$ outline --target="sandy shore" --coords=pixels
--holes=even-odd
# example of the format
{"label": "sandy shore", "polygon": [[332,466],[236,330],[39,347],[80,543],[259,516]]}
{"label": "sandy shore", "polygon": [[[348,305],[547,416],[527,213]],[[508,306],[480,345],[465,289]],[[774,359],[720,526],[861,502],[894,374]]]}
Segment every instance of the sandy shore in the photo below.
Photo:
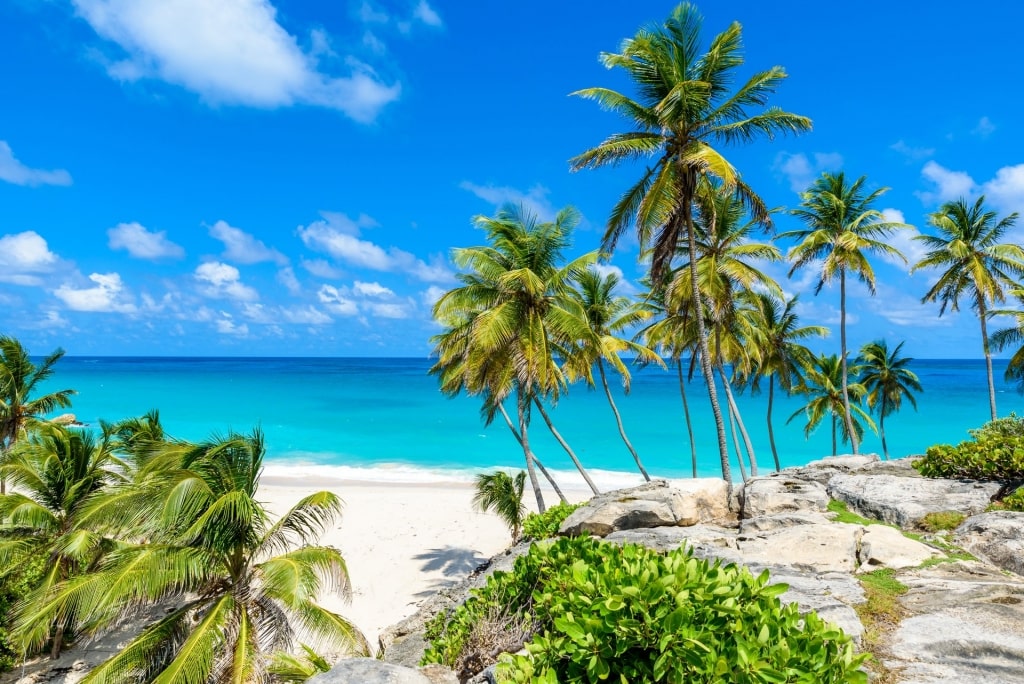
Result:
{"label": "sandy shore", "polygon": [[[490,557],[505,549],[510,543],[509,531],[496,515],[477,513],[471,505],[473,487],[467,483],[405,484],[276,477],[264,475],[258,496],[274,514],[282,513],[304,496],[324,488],[338,494],[345,503],[342,521],[324,536],[321,543],[339,548],[346,559],[353,588],[352,603],[346,604],[336,597],[327,598],[321,603],[345,616],[360,627],[374,649],[380,631],[415,612],[417,604],[442,587],[458,581]],[[568,499],[578,501],[589,498],[590,490],[570,489],[563,491]],[[546,492],[545,498],[549,505],[559,502],[554,493]],[[532,491],[525,498],[532,511],[536,507]]]}

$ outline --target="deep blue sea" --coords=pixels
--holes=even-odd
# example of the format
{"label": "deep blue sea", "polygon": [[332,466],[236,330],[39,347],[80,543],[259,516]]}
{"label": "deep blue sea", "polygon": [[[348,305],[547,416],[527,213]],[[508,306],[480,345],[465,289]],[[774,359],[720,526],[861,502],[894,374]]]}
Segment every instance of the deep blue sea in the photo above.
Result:
{"label": "deep blue sea", "polygon": [[[484,468],[522,465],[521,451],[501,419],[486,427],[480,418],[478,400],[471,397],[445,398],[438,390],[436,380],[427,374],[429,359],[336,358],[170,358],[64,357],[45,389],[77,389],[71,410],[80,421],[96,426],[100,419],[113,421],[158,409],[169,434],[196,441],[231,430],[247,432],[258,426],[264,431],[268,449],[268,472],[312,471],[365,479],[420,481],[466,477]],[[885,421],[889,448],[893,457],[921,453],[932,443],[956,443],[968,437],[966,430],[984,423],[989,418],[984,365],[982,360],[916,360],[912,366],[924,387],[916,412],[909,405]],[[652,476],[689,477],[690,455],[676,372],[650,367],[633,369],[632,391],[626,397],[617,384],[614,389],[627,432]],[[633,471],[633,460],[621,442],[603,392],[574,385],[551,412],[557,427],[587,466],[599,471],[599,479],[612,478],[616,471]],[[831,454],[831,432],[826,422],[806,439],[802,413],[787,425],[785,420],[804,405],[801,398],[776,394],[773,424],[783,466],[800,464]],[[686,387],[695,424],[700,475],[720,476],[713,421],[704,386],[696,381]],[[736,397],[763,471],[772,465],[765,419],[767,393]],[[571,463],[536,414],[530,430],[534,451],[550,469],[571,470]],[[1001,379],[1006,361],[996,361],[999,414],[1024,413],[1024,398]],[[862,451],[882,451],[878,436],[867,435]]]}

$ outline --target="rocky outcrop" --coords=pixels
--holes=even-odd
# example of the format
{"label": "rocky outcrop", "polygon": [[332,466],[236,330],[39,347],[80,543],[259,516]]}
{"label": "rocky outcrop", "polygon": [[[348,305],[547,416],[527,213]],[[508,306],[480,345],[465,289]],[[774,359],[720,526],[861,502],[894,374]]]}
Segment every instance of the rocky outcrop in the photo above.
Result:
{"label": "rocky outcrop", "polygon": [[830,479],[826,490],[831,498],[845,502],[850,509],[864,516],[906,528],[915,528],[927,514],[950,511],[957,511],[969,516],[983,512],[999,489],[999,485],[994,483],[925,478],[909,479],[900,475],[884,474],[837,474]]}
{"label": "rocky outcrop", "polygon": [[1024,575],[1024,512],[994,511],[973,516],[964,521],[954,533],[955,542],[971,553],[1003,569],[1018,575]]}
{"label": "rocky outcrop", "polygon": [[777,476],[775,477],[753,478],[744,484],[739,494],[741,508],[740,519],[747,519],[784,513],[824,512],[827,508],[829,498],[824,485],[814,481],[803,480],[793,477]]}
{"label": "rocky outcrop", "polygon": [[944,554],[939,550],[905,536],[897,529],[882,525],[865,526],[860,542],[860,549],[858,554],[859,572],[867,572],[883,568],[900,569],[917,567],[929,559],[942,557]]}
{"label": "rocky outcrop", "polygon": [[845,455],[833,456],[810,462],[806,466],[786,469],[781,472],[768,476],[773,477],[785,476],[826,485],[834,475],[861,471],[870,466],[879,462],[878,454],[868,454],[866,455]]}

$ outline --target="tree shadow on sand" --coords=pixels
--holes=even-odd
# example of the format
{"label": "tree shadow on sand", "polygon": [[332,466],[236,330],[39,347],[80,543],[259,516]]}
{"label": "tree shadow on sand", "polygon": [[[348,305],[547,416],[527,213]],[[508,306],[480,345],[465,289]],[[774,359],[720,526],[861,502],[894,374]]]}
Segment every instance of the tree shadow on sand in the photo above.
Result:
{"label": "tree shadow on sand", "polygon": [[463,578],[489,560],[472,549],[459,547],[447,546],[446,547],[430,549],[413,557],[417,560],[424,561],[420,569],[425,572],[433,572],[440,571],[443,577],[432,581],[428,589],[417,593],[416,597],[430,596],[443,587],[448,586]]}

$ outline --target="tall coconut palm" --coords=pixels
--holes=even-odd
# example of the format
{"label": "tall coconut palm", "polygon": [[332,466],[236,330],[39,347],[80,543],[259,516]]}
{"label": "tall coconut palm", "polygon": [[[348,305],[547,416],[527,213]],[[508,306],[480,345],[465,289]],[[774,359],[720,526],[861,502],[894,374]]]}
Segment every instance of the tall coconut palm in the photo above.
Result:
{"label": "tall coconut palm", "polygon": [[866,285],[871,294],[875,294],[875,275],[868,258],[870,254],[887,255],[907,262],[902,252],[883,240],[896,230],[909,227],[902,223],[889,221],[873,205],[889,188],[880,188],[868,193],[865,175],[850,183],[843,172],[822,174],[801,197],[801,206],[791,212],[805,223],[804,228],[780,234],[778,238],[795,238],[801,241],[789,251],[788,257],[792,263],[789,275],[802,268],[810,266],[820,269],[815,294],[819,294],[824,285],[838,278],[840,286],[840,333],[842,376],[843,418],[846,434],[850,435],[853,454],[859,453],[859,436],[853,425],[848,384],[849,371],[847,362],[846,307],[847,274],[853,275]]}
{"label": "tall coconut palm", "polygon": [[828,336],[828,329],[822,326],[800,326],[797,311],[798,295],[788,299],[781,299],[764,291],[747,296],[751,306],[751,327],[757,331],[759,352],[754,377],[754,388],[761,377],[768,377],[767,425],[769,439],[776,471],[780,470],[780,462],[774,437],[772,415],[775,380],[788,395],[803,384],[803,372],[812,362],[814,354],[800,342],[811,338]]}
{"label": "tall coconut palm", "polygon": [[[1009,360],[1004,376],[1006,380],[1017,383],[1019,392],[1024,393],[1024,309],[991,311],[990,315],[1012,316],[1013,324],[992,334],[991,339],[992,346],[1001,351],[1009,347],[1017,347]],[[1010,293],[1024,307],[1024,289],[1017,289]]]}
{"label": "tall coconut palm", "polygon": [[[569,247],[571,233],[580,215],[571,208],[562,209],[552,222],[541,222],[523,207],[505,206],[493,217],[476,217],[475,222],[487,235],[488,245],[453,250],[454,260],[465,271],[457,277],[463,285],[445,293],[434,306],[434,316],[447,330],[432,339],[438,360],[430,372],[441,374],[442,382],[460,384],[472,393],[485,394],[490,405],[496,407],[511,397],[515,397],[518,416],[518,431],[530,481],[541,512],[545,508],[529,444],[528,425],[536,398],[558,399],[566,382],[556,359],[558,351],[587,336],[586,317],[569,294],[571,281],[597,260],[597,252],[591,252],[563,264],[563,251]],[[593,490],[597,490],[582,464],[571,453],[574,463]]]}
{"label": "tall coconut palm", "polygon": [[1024,249],[1018,244],[1000,242],[1019,217],[1016,211],[998,220],[995,211],[986,210],[983,195],[971,205],[964,199],[945,203],[935,212],[929,215],[928,222],[939,234],[915,236],[929,249],[926,255],[913,267],[912,272],[925,268],[940,270],[939,277],[923,298],[923,302],[940,302],[940,317],[948,308],[957,312],[961,297],[966,298],[977,313],[981,329],[988,384],[991,419],[996,420],[997,413],[990,343],[987,331],[988,311],[992,305],[1004,302],[1007,290],[1019,286],[1018,281],[1024,273]]}
{"label": "tall coconut palm", "polygon": [[845,408],[842,377],[843,365],[838,356],[833,354],[829,356],[821,355],[814,359],[814,364],[805,371],[805,383],[800,387],[800,392],[809,397],[807,404],[789,417],[787,424],[802,414],[808,419],[804,429],[805,436],[809,436],[827,415],[831,420],[832,454],[837,455],[837,425],[844,442],[852,442],[851,438],[854,433],[862,437],[865,423],[870,429],[875,430],[875,425],[870,416],[861,408],[860,403],[867,392],[861,383],[847,381],[847,397],[853,399],[849,405],[852,411],[852,431],[847,431],[847,423],[843,419]]}
{"label": "tall coconut palm", "polygon": [[906,367],[914,360],[908,357],[899,357],[904,342],[899,343],[890,353],[886,340],[877,340],[863,345],[856,363],[860,366],[859,381],[867,391],[866,400],[868,406],[876,411],[879,418],[879,430],[885,459],[889,458],[884,428],[884,421],[887,416],[900,410],[904,398],[916,409],[916,400],[911,391],[923,391],[917,375]]}
{"label": "tall coconut palm", "polygon": [[[571,160],[573,170],[613,165],[628,160],[653,159],[638,182],[629,188],[613,208],[603,240],[604,250],[611,253],[624,231],[635,225],[642,249],[651,256],[651,282],[660,283],[682,241],[694,252],[693,201],[703,179],[716,178],[729,191],[737,192],[756,219],[769,225],[771,219],[762,201],[742,180],[739,173],[717,149],[724,145],[810,130],[810,119],[767,106],[769,98],[787,75],[781,66],[755,73],[734,91],[731,85],[743,63],[740,24],[734,23],[711,40],[705,52],[701,52],[701,15],[693,4],[679,5],[663,23],[639,30],[635,36],[624,41],[618,53],[603,53],[600,58],[607,68],[621,68],[636,86],[636,99],[606,88],[588,88],[575,93],[627,118],[634,130],[610,136],[607,140]],[[718,401],[703,321],[697,316],[699,358],[715,420],[723,477],[731,481],[725,429]],[[700,299],[696,268],[689,269],[694,300]]]}
{"label": "tall coconut palm", "polygon": [[[16,338],[3,335],[0,339],[0,463],[31,426],[38,424],[45,415],[57,409],[71,406],[70,397],[77,392],[70,389],[60,390],[35,397],[42,383],[53,374],[55,364],[64,356],[64,351],[59,348],[43,359],[39,366],[32,362],[27,351]],[[6,480],[0,476],[0,493],[6,493]]]}
{"label": "tall coconut palm", "polygon": [[352,623],[315,603],[323,589],[349,590],[345,561],[337,549],[313,545],[323,531],[336,524],[341,510],[341,499],[327,491],[308,495],[275,522],[256,497],[265,449],[261,433],[246,436],[235,434],[194,445],[181,443],[168,447],[163,476],[124,487],[144,487],[150,496],[136,500],[139,507],[105,506],[104,523],[128,539],[106,554],[93,571],[58,585],[44,601],[19,609],[13,628],[24,647],[38,646],[46,637],[51,623],[67,620],[87,635],[103,629],[122,617],[174,598],[175,607],[87,675],[84,682],[265,682],[272,653],[293,650],[297,640],[368,655],[368,644]]}
{"label": "tall coconut palm", "polygon": [[492,473],[481,473],[476,476],[475,485],[475,492],[472,503],[475,508],[482,512],[494,511],[509,528],[513,544],[519,541],[527,510],[523,502],[526,475],[525,471],[519,471],[514,477],[500,470]]}
{"label": "tall coconut palm", "polygon": [[[30,435],[18,445],[0,471],[12,484],[14,491],[0,495],[0,568],[42,557],[47,557],[46,570],[39,585],[33,588],[26,600],[26,606],[39,605],[57,584],[68,579],[74,571],[84,571],[97,560],[105,544],[104,538],[80,525],[82,514],[91,497],[103,487],[122,480],[123,465],[114,455],[107,438],[96,439],[90,432],[46,425]],[[66,621],[58,620],[53,625],[51,657],[58,657],[64,644]]]}
{"label": "tall coconut palm", "polygon": [[641,304],[627,297],[615,294],[621,280],[613,271],[604,274],[592,267],[579,276],[572,294],[585,312],[590,334],[575,346],[566,361],[566,370],[570,380],[583,377],[590,385],[594,384],[592,369],[596,366],[602,386],[614,416],[621,437],[645,480],[651,480],[636,450],[627,437],[621,417],[610,390],[605,367],[606,362],[621,376],[625,393],[630,391],[631,376],[620,356],[622,352],[630,352],[641,362],[658,364],[664,367],[664,362],[654,351],[644,345],[620,336],[623,331],[635,328],[651,315]]}

